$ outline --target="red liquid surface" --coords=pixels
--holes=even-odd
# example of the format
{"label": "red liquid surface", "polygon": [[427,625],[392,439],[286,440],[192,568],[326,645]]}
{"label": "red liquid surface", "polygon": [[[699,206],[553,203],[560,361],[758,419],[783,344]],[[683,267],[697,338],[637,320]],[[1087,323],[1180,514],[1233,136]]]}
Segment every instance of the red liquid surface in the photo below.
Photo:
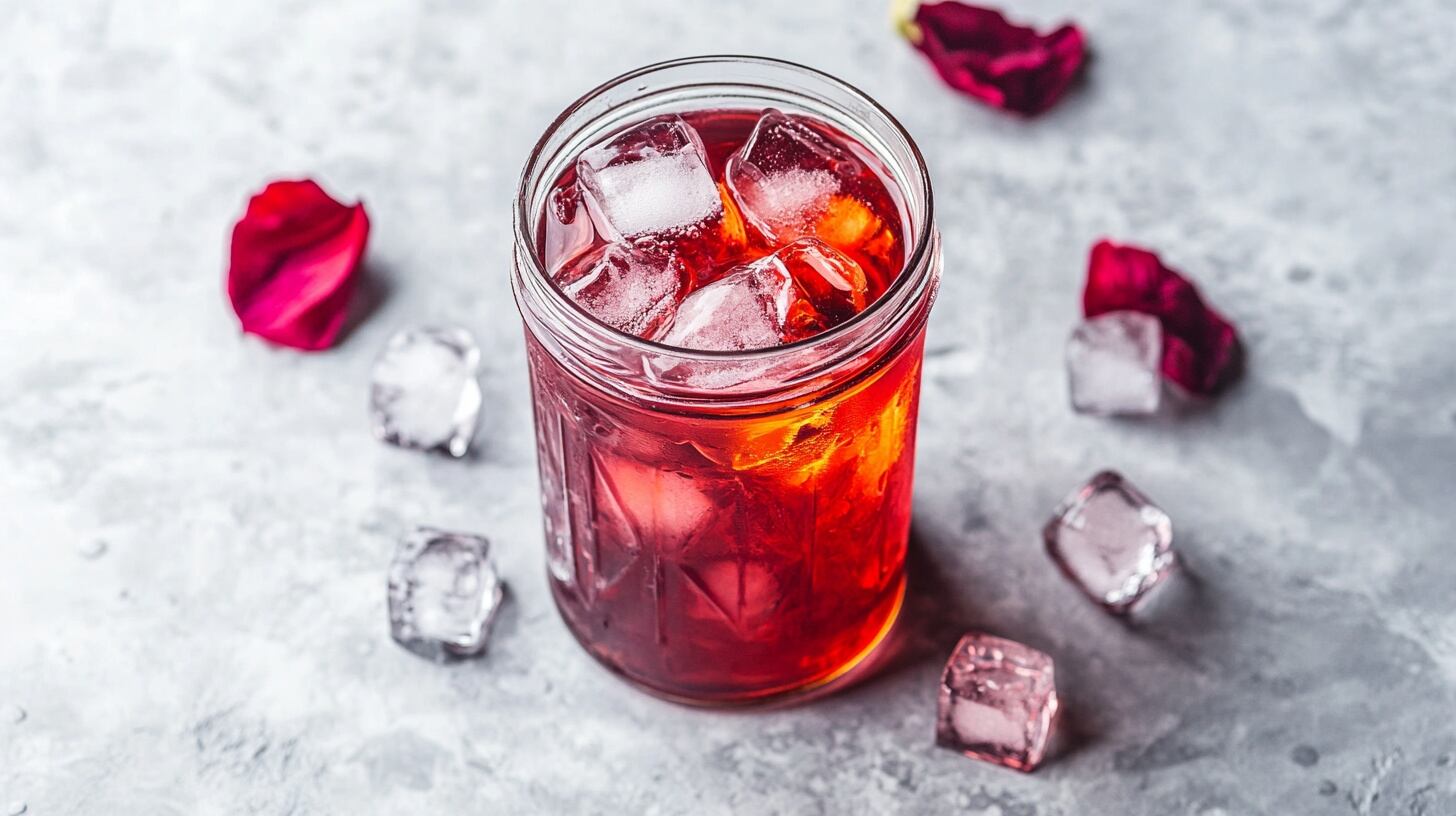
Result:
{"label": "red liquid surface", "polygon": [[[815,686],[840,675],[871,650],[895,617],[902,595],[923,335],[912,336],[877,370],[808,401],[744,415],[687,415],[634,404],[586,383],[565,370],[529,332],[528,341],[552,587],[564,618],[583,645],[609,667],[659,694],[706,703],[748,701]],[[866,163],[864,175],[815,229],[863,267],[873,300],[889,286],[904,260],[902,221],[890,188]],[[776,248],[773,240],[738,222],[731,212],[710,230],[687,236],[691,291]],[[715,178],[753,129],[757,112],[710,111],[684,115],[702,137]],[[551,229],[564,225],[548,206],[541,250],[553,268],[565,262]],[[868,158],[867,152],[824,124],[814,126]],[[569,171],[557,182],[568,201],[576,177]],[[572,252],[588,251],[577,239]]]}

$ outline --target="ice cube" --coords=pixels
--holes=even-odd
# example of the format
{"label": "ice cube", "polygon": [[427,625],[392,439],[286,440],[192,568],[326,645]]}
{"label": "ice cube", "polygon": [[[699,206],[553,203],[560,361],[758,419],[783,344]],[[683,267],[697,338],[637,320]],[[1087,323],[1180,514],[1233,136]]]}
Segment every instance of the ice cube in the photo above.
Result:
{"label": "ice cube", "polygon": [[488,540],[480,536],[421,527],[400,543],[389,571],[388,584],[389,615],[392,638],[410,651],[435,660],[476,655],[484,651],[491,622],[503,599],[502,586],[492,560]]}
{"label": "ice cube", "polygon": [[1075,410],[1082,413],[1109,415],[1144,415],[1156,412],[1160,404],[1162,389],[1160,370],[1162,331],[1159,321],[1153,316],[1133,311],[1114,311],[1085,321],[1074,330],[1067,344],[1066,357],[1070,398]]}
{"label": "ice cube", "polygon": [[962,636],[944,670],[939,691],[936,741],[939,745],[975,758],[1023,771],[1033,771],[1042,761],[1058,707],[1052,660],[1044,653],[1020,643],[988,635],[973,633]]}
{"label": "ice cube", "polygon": [[802,118],[771,109],[763,113],[746,143],[725,164],[726,187],[746,222],[770,244],[778,245],[806,236],[817,236],[841,251],[887,262],[895,241],[894,233],[862,198],[868,189],[864,181],[872,172],[845,147]]}
{"label": "ice cube", "polygon": [[592,251],[562,269],[555,279],[563,292],[600,320],[622,331],[643,337],[652,337],[670,320],[686,283],[683,267],[675,258],[649,253],[621,244],[609,244]]}
{"label": "ice cube", "polygon": [[799,296],[791,276],[782,264],[764,263],[760,261],[737,268],[720,279],[693,292],[681,302],[671,324],[659,340],[664,344],[698,350],[736,351],[774,347],[786,341],[791,310]]}
{"label": "ice cube", "polygon": [[546,211],[544,234],[545,259],[549,270],[553,275],[592,246],[596,238],[596,233],[582,197],[580,187],[574,183],[558,188],[551,193]]}
{"label": "ice cube", "polygon": [[855,261],[817,238],[807,237],[795,241],[755,263],[779,265],[798,286],[798,296],[791,309],[788,323],[789,333],[793,340],[812,336],[844,321],[863,311],[867,304],[869,289],[864,271]]}
{"label": "ice cube", "polygon": [[1059,506],[1043,531],[1048,552],[1061,569],[1084,593],[1113,613],[1126,613],[1173,570],[1176,560],[1172,547],[1172,528],[1169,516],[1119,474],[1104,470],[1071,495]]}
{"label": "ice cube", "polygon": [[612,241],[682,233],[695,230],[700,225],[723,217],[724,205],[717,185],[709,169],[705,149],[697,133],[680,116],[666,115],[648,120],[581,154],[576,167],[587,207],[600,232]]}
{"label": "ice cube", "polygon": [[473,437],[482,401],[482,394],[476,376],[481,354],[469,331],[456,327],[426,327],[397,332],[389,341],[374,364],[370,391],[371,417],[374,433],[381,440],[404,447],[426,450],[443,450],[456,457],[464,456]]}
{"label": "ice cube", "polygon": [[735,268],[722,277],[687,296],[680,305],[670,327],[660,339],[663,343],[688,348],[709,350],[740,350],[772,347],[812,336],[854,316],[865,308],[869,289],[863,269],[852,259],[816,238],[802,238],[756,261]]}

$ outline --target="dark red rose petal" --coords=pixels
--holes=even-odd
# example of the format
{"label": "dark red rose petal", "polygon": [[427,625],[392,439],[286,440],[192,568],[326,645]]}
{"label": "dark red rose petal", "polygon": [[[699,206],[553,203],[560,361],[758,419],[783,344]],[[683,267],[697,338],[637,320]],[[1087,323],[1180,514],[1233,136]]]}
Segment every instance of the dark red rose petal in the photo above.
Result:
{"label": "dark red rose petal", "polygon": [[948,85],[992,106],[1031,116],[1049,108],[1064,94],[1086,60],[1086,41],[1081,29],[1068,23],[1047,34],[1039,34],[1032,28],[1011,23],[998,11],[957,2],[919,4],[912,18],[901,25],[908,38],[927,58]]}
{"label": "dark red rose petal", "polygon": [[1237,372],[1241,346],[1235,328],[1221,315],[1206,304],[1192,283],[1162,263],[1156,254],[1138,247],[1116,245],[1104,239],[1092,248],[1083,299],[1084,315],[1091,317],[1114,311],[1131,310],[1158,317],[1164,334],[1161,366],[1164,376],[1192,393],[1204,395],[1212,394],[1228,383]]}
{"label": "dark red rose petal", "polygon": [[250,199],[246,212],[233,228],[227,283],[228,296],[245,332],[255,334],[277,344],[305,350],[319,350],[331,347],[342,329],[369,231],[369,220],[361,202],[348,207],[327,195],[314,181],[275,181]]}

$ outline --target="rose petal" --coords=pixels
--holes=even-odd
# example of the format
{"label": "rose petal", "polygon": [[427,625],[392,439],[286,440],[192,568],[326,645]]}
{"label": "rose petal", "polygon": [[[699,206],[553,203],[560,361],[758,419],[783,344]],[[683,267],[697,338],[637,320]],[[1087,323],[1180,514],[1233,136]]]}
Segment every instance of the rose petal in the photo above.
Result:
{"label": "rose petal", "polygon": [[1048,109],[1064,94],[1085,62],[1086,53],[1085,34],[1074,24],[1065,24],[1044,36],[1032,28],[1014,24],[998,11],[957,2],[918,4],[912,17],[900,26],[910,40],[929,60],[947,85],[990,105],[1030,116]]}
{"label": "rose petal", "polygon": [[1164,341],[1161,368],[1165,377],[1195,394],[1212,394],[1228,383],[1237,372],[1240,355],[1240,343],[1235,329],[1224,317],[1206,304],[1192,283],[1162,263],[1155,253],[1132,246],[1120,246],[1104,239],[1092,248],[1083,299],[1084,314],[1089,318],[1112,311],[1133,310],[1157,317],[1162,325]]}
{"label": "rose petal", "polygon": [[314,181],[275,181],[250,199],[246,212],[233,228],[227,283],[228,296],[245,332],[255,334],[277,344],[305,350],[321,350],[333,345],[343,327],[369,231],[369,221],[362,202],[347,207],[326,194]]}

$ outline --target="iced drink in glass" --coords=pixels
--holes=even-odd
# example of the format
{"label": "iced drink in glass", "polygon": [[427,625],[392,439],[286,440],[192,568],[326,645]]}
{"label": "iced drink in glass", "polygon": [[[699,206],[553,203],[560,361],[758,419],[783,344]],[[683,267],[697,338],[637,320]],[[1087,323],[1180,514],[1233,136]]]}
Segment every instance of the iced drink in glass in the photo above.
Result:
{"label": "iced drink in glass", "polygon": [[758,701],[825,687],[867,656],[892,625],[902,600],[924,328],[940,269],[924,163],[904,130],[870,99],[832,78],[784,62],[730,57],[687,60],[647,68],[608,83],[580,100],[551,127],[527,165],[518,209],[515,290],[525,320],[551,585],[566,624],[602,663],[655,694],[690,702],[724,704]]}

